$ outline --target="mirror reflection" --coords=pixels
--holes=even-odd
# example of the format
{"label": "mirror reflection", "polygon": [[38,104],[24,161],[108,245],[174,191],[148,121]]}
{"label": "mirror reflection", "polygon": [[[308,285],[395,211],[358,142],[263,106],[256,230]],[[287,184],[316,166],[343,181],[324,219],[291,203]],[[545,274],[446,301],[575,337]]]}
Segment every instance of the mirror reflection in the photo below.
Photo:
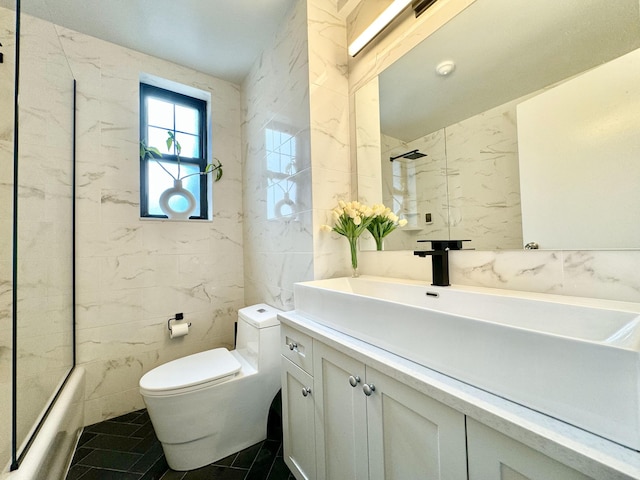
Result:
{"label": "mirror reflection", "polygon": [[370,203],[383,202],[409,221],[409,225],[386,238],[386,250],[413,250],[418,239],[471,238],[471,247],[479,250],[520,249],[531,242],[548,249],[640,248],[640,210],[635,193],[640,177],[639,112],[640,13],[637,0],[621,0],[614,5],[603,0],[516,2],[505,0],[478,0],[355,93],[359,201]]}

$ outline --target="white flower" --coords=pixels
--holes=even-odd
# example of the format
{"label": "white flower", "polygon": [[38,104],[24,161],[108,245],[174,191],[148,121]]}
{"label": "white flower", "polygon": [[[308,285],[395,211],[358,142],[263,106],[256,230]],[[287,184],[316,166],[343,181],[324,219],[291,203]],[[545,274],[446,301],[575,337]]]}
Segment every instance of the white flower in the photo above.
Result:
{"label": "white flower", "polygon": [[403,227],[407,225],[408,222],[407,219],[400,219],[398,223],[399,227]]}
{"label": "white flower", "polygon": [[398,217],[392,212],[391,212],[387,214],[387,218],[393,222],[395,222],[394,223],[398,221]]}
{"label": "white flower", "polygon": [[385,210],[386,207],[382,204],[374,204],[372,208],[373,214],[376,216],[380,216],[384,214]]}
{"label": "white flower", "polygon": [[[338,206],[331,210],[331,214],[333,222],[333,227],[326,225],[321,225],[320,230],[326,232],[332,231],[349,238],[351,240],[359,237],[366,229],[375,216],[372,208],[365,204],[355,201],[346,202],[342,200],[338,200]],[[386,207],[380,205],[378,209]]]}

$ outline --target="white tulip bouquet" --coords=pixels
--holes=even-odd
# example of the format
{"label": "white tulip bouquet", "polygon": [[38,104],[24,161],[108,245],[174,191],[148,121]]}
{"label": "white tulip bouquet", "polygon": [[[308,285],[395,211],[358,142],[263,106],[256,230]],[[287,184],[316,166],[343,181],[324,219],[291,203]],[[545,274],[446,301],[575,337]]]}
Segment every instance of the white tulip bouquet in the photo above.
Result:
{"label": "white tulip bouquet", "polygon": [[407,223],[407,219],[399,219],[399,217],[392,212],[390,208],[386,207],[382,204],[375,204],[372,206],[373,218],[366,227],[373,237],[376,243],[376,249],[381,252],[383,245],[383,239],[398,227],[404,227]]}
{"label": "white tulip bouquet", "polygon": [[354,277],[358,275],[357,270],[358,265],[357,252],[357,241],[360,235],[366,230],[370,232],[376,241],[377,249],[382,250],[382,239],[396,228],[406,225],[406,220],[401,220],[388,208],[380,204],[370,207],[357,201],[345,202],[341,200],[336,208],[331,211],[335,223],[333,227],[326,225],[322,225],[321,230],[329,232],[333,231],[346,237],[350,244],[351,261]]}

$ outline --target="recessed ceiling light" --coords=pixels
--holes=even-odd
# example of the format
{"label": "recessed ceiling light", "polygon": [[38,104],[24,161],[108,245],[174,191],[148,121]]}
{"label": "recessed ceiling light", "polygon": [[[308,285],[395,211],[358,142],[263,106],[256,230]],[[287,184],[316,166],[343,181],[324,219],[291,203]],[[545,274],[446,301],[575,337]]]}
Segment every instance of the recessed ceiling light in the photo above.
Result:
{"label": "recessed ceiling light", "polygon": [[456,66],[455,62],[451,61],[452,60],[448,60],[440,63],[436,66],[435,70],[438,75],[443,76],[447,76],[449,75],[455,70]]}

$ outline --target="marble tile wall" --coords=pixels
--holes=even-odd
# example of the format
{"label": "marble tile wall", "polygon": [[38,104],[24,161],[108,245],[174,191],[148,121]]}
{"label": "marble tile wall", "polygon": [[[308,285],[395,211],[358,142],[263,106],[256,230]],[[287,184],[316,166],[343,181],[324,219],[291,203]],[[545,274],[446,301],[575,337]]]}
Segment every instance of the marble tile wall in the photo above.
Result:
{"label": "marble tile wall", "polygon": [[[265,302],[283,310],[293,309],[293,282],[313,279],[313,242],[312,179],[310,133],[309,80],[309,55],[307,37],[307,1],[295,1],[271,45],[267,45],[242,85],[244,175],[243,182],[244,220],[245,296],[247,303]],[[281,209],[277,204],[284,196],[288,192],[290,203]]]}
{"label": "marble tile wall", "polygon": [[[329,214],[339,199],[350,200],[352,175],[349,154],[349,117],[345,22],[338,15],[332,2],[317,0],[297,0],[272,44],[267,47],[243,84],[244,126],[245,282],[247,303],[263,301],[286,310],[293,308],[293,282],[346,274],[349,272],[348,245],[339,235],[320,233],[320,225],[330,222]],[[273,155],[273,147],[264,140],[275,130],[286,132],[287,137],[295,138],[295,169],[278,176],[269,171],[270,158],[282,157],[280,150]],[[270,189],[292,192],[291,187],[296,191],[295,213],[278,216],[272,214],[269,205]]]}
{"label": "marble tile wall", "polygon": [[450,238],[463,239],[478,239],[473,247],[480,250],[511,249],[522,248],[522,222],[516,122],[516,100],[497,107],[445,128],[444,131],[446,146],[448,195],[449,205]]}
{"label": "marble tile wall", "polygon": [[13,117],[15,50],[15,9],[2,6],[0,10],[0,35],[4,62],[0,67],[0,133],[0,416],[3,420],[0,424],[0,468],[4,468],[10,457],[11,440],[11,402],[12,380],[11,376],[12,334],[11,320],[12,316],[12,257],[13,175],[14,121]]}
{"label": "marble tile wall", "polygon": [[[492,251],[467,251],[449,252],[450,280],[454,284],[584,297],[588,297],[640,303],[640,283],[637,272],[640,267],[640,253],[636,251],[547,251],[498,250]],[[361,272],[365,274],[422,280],[431,283],[431,260],[415,257],[411,251],[390,252],[361,252]]]}
{"label": "marble tile wall", "polygon": [[387,153],[383,153],[386,138],[380,131],[379,85],[378,78],[374,77],[371,81],[361,87],[354,97],[354,110],[358,119],[354,124],[355,145],[352,146],[358,162],[358,194],[360,201],[370,205],[384,200],[383,196],[385,191],[383,184],[384,179],[388,178],[387,170],[383,176],[383,171],[385,167],[389,168],[385,162],[381,162],[381,158]]}
{"label": "marble tile wall", "polygon": [[350,148],[348,76],[346,44],[346,22],[337,12],[334,4],[321,0],[308,0],[309,77],[311,126],[311,153],[313,176],[313,234],[314,278],[326,278],[350,274],[351,268],[348,243],[346,239],[334,233],[320,232],[320,225],[332,223],[330,210],[337,206],[338,200],[350,201],[357,199],[352,194],[352,167],[350,159]]}
{"label": "marble tile wall", "polygon": [[[640,278],[636,273],[640,268],[640,250],[606,251],[489,251],[452,252],[450,257],[451,281],[459,284],[592,297],[636,302],[640,302]],[[417,20],[408,16],[399,18],[393,27],[365,51],[349,61],[349,88],[351,96],[361,86],[410,49],[475,0],[452,0],[443,4],[437,3]],[[411,251],[396,252],[361,252],[361,271],[368,274],[430,280],[431,274],[430,260],[414,257]]]}
{"label": "marble tile wall", "polygon": [[[68,29],[59,28],[63,45],[78,85],[77,164],[77,357],[87,371],[86,423],[90,424],[144,407],[138,392],[138,379],[152,367],[181,356],[219,346],[231,346],[237,311],[244,303],[242,218],[241,123],[240,90],[238,86],[180,66],[108,43]],[[200,222],[139,219],[139,124],[139,78],[142,73],[149,74],[211,93],[212,153],[224,163],[224,178],[213,186],[213,220]],[[169,340],[167,320],[181,311],[192,326],[188,336]]]}

